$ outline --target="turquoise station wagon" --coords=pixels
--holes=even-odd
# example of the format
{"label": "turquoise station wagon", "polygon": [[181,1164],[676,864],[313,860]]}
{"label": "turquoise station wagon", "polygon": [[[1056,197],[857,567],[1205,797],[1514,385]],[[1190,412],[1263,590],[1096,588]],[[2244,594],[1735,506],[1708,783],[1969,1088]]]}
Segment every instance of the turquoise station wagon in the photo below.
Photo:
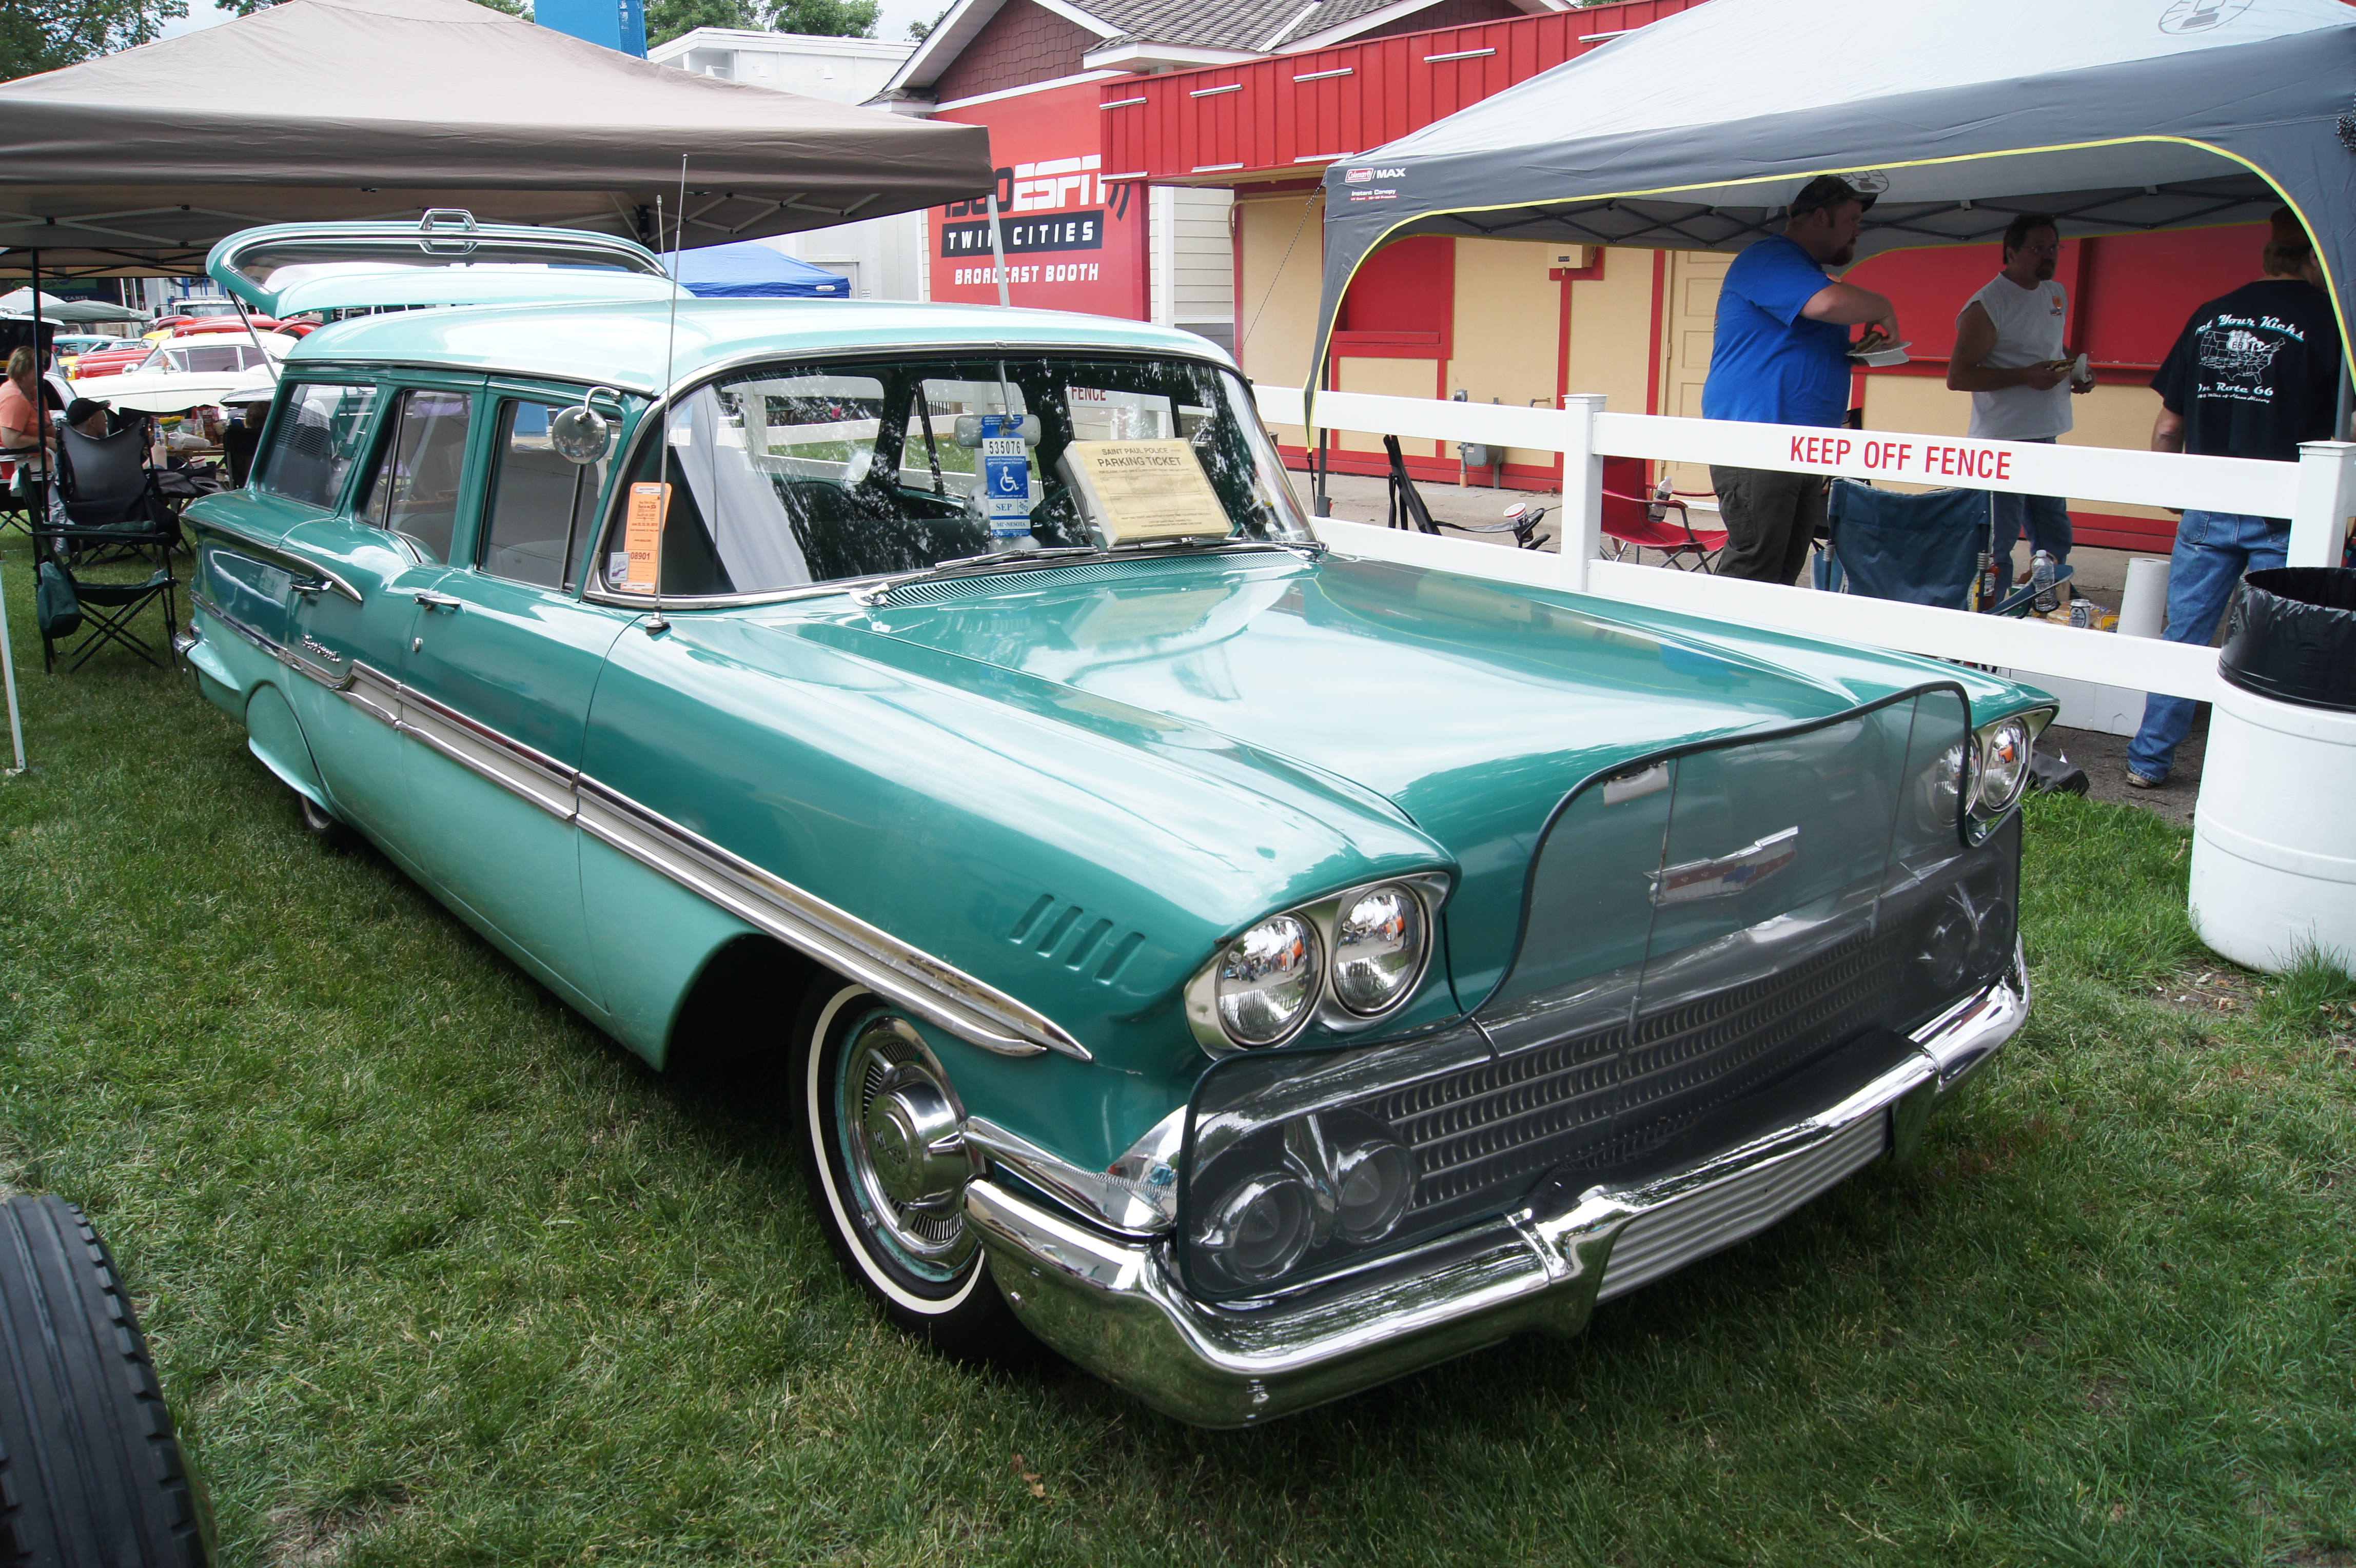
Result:
{"label": "turquoise station wagon", "polygon": [[1747,1236],[1920,1134],[1926,1117],[2020,1026],[2029,999],[2018,941],[2019,801],[2050,698],[1972,670],[1351,556],[1304,518],[1236,366],[1205,339],[1126,321],[996,308],[678,298],[652,254],[619,240],[435,218],[432,229],[302,225],[246,231],[215,249],[211,274],[260,311],[407,304],[314,332],[286,359],[250,486],[190,509],[199,561],[188,658],[316,832],[358,831],[535,979],[651,1063],[723,1047],[786,1062],[810,1199],[852,1277],[892,1320],[959,1353],[1015,1348],[1028,1332],[1162,1412],[1208,1426],[1262,1422],[1526,1331],[1575,1334],[1604,1302]]}

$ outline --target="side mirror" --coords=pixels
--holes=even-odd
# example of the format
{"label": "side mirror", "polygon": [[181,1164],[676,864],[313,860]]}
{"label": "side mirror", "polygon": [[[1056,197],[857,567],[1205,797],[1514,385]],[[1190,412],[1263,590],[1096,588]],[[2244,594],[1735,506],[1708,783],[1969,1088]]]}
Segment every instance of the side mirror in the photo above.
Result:
{"label": "side mirror", "polygon": [[575,464],[587,465],[605,456],[612,435],[611,422],[591,405],[590,399],[601,392],[618,397],[612,388],[599,387],[592,388],[580,405],[565,409],[553,415],[550,424],[550,445],[560,456]]}

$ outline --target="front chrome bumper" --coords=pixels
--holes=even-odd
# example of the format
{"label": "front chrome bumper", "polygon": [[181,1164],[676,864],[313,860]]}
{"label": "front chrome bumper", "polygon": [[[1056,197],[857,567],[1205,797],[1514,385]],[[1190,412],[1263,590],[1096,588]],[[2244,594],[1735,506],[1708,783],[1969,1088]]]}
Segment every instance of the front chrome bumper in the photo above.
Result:
{"label": "front chrome bumper", "polygon": [[1584,1329],[1594,1306],[1763,1230],[1885,1153],[1910,1154],[1935,1105],[2019,1029],[2030,1003],[2025,967],[2017,952],[2012,973],[1914,1033],[1917,1054],[1824,1110],[1673,1174],[1634,1187],[1544,1187],[1523,1209],[1301,1293],[1250,1305],[1210,1305],[1188,1296],[1169,1269],[1167,1241],[1113,1236],[994,1179],[977,1179],[967,1187],[966,1212],[987,1248],[995,1278],[1018,1316],[1044,1342],[1160,1411],[1195,1424],[1235,1428],[1297,1412],[1531,1330],[1569,1337]]}

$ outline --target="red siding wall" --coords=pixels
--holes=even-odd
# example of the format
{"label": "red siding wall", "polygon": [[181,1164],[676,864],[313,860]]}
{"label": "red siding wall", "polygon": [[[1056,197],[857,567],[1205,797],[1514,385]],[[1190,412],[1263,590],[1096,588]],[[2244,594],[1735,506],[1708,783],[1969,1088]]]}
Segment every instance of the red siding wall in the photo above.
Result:
{"label": "red siding wall", "polygon": [[1376,252],[1354,279],[1336,324],[1335,352],[1394,358],[1451,359],[1454,301],[1454,239],[1427,235],[1398,242]]}
{"label": "red siding wall", "polygon": [[[1105,82],[1099,91],[1105,110],[1106,169],[1183,180],[1208,172],[1238,180],[1256,171],[1297,175],[1314,163],[1378,146],[1599,46],[1586,37],[1630,29],[1689,8],[1702,0],[1627,0],[1566,12],[1407,34],[1240,65]],[[1343,71],[1304,83],[1297,77]],[[1425,12],[1411,19],[1428,28]]]}
{"label": "red siding wall", "polygon": [[[2055,275],[2071,293],[2070,344],[2088,353],[2107,381],[2140,383],[2149,379],[2197,306],[2260,276],[2260,251],[2267,234],[2264,225],[2237,225],[2210,229],[2074,240],[2065,242]],[[1944,374],[1955,337],[1954,319],[1965,303],[2001,268],[2001,247],[1991,245],[1901,252],[1869,259],[1847,273],[1847,279],[1888,295],[1896,307],[1913,362],[1883,373]]]}

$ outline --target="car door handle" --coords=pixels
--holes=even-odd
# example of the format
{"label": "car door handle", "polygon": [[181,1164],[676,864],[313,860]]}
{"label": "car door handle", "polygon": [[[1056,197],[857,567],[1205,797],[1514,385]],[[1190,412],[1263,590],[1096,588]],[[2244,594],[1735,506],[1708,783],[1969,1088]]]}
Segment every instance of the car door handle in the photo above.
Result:
{"label": "car door handle", "polygon": [[414,595],[415,602],[430,611],[457,612],[463,607],[463,600],[439,593],[421,591]]}

